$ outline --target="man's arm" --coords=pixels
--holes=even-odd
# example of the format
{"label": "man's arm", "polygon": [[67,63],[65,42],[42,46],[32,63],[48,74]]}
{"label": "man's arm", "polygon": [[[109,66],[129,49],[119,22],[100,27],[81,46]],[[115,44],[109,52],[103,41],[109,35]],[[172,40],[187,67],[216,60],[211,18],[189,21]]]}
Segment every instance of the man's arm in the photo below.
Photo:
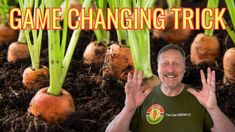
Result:
{"label": "man's arm", "polygon": [[148,96],[152,89],[148,89],[143,92],[141,88],[141,85],[143,76],[143,72],[140,73],[140,75],[136,69],[132,78],[132,76],[129,72],[127,82],[125,86],[125,92],[126,96],[125,101],[125,105],[121,112],[115,117],[113,121],[111,121],[111,122],[106,129],[106,132],[127,132],[129,131],[129,127],[132,117],[134,114],[136,110],[144,101],[147,96]]}
{"label": "man's arm", "polygon": [[206,79],[203,71],[202,70],[200,71],[201,75],[201,81],[203,85],[202,90],[198,92],[191,88],[187,90],[197,98],[197,99],[207,110],[213,121],[214,125],[214,126],[211,130],[211,131],[216,132],[235,132],[235,128],[233,124],[224,114],[219,108],[217,104],[216,96],[215,91],[215,71],[211,71],[210,67],[209,69],[208,67],[207,74],[207,79]]}
{"label": "man's arm", "polygon": [[235,132],[235,128],[233,124],[225,115],[219,108],[220,107],[217,107],[212,110],[208,110],[208,112],[210,115],[213,121],[214,125],[214,127],[210,130],[213,132]]}
{"label": "man's arm", "polygon": [[129,127],[131,119],[134,114],[135,111],[130,111],[125,107],[124,107],[121,112],[117,115],[113,121],[111,121],[111,122],[106,129],[106,132],[127,132],[129,131]]}

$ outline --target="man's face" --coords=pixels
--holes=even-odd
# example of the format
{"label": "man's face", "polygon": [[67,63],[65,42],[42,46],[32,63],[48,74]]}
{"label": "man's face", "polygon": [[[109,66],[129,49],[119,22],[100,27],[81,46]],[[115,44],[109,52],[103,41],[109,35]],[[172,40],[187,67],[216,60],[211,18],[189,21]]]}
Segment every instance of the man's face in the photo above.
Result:
{"label": "man's face", "polygon": [[158,62],[158,74],[160,79],[163,86],[167,88],[176,88],[180,85],[184,75],[185,70],[185,66],[184,59],[181,53],[178,51],[174,49],[171,49],[167,51],[160,54]]}

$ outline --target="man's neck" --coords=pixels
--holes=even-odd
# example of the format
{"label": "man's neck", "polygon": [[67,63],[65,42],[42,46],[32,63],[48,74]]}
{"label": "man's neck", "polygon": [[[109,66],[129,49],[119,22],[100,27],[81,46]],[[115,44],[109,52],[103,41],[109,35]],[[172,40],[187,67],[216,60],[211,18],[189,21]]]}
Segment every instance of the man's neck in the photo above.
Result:
{"label": "man's neck", "polygon": [[161,89],[163,93],[167,96],[171,96],[171,97],[179,95],[183,90],[184,89],[184,85],[185,84],[181,83],[179,85],[173,88],[174,87],[166,87],[162,85],[161,84]]}

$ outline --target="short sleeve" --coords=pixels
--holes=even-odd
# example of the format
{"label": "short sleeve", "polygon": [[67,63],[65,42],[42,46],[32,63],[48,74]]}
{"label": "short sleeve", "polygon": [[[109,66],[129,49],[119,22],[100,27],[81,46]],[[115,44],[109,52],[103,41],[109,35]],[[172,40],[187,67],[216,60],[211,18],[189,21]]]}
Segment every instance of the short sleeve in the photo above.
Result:
{"label": "short sleeve", "polygon": [[209,130],[214,127],[214,124],[212,119],[211,118],[211,117],[207,111],[208,110],[205,110],[204,123],[205,129]]}
{"label": "short sleeve", "polygon": [[139,122],[140,112],[139,107],[135,112],[131,120],[129,130],[132,132],[136,132],[138,130],[139,124]]}

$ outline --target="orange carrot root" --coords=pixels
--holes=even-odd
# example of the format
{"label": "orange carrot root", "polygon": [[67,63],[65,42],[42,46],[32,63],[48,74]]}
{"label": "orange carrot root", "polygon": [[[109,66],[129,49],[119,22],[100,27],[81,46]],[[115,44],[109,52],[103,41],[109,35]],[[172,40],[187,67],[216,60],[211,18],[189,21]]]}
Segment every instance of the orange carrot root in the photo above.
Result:
{"label": "orange carrot root", "polygon": [[143,79],[142,86],[141,86],[143,91],[144,91],[149,88],[153,88],[159,84],[160,84],[160,80],[157,76],[153,75],[153,76],[149,78]]}
{"label": "orange carrot root", "polygon": [[114,44],[110,46],[110,50],[109,48],[106,53],[105,58],[103,69],[103,77],[107,77],[112,76],[121,79],[126,80],[128,72],[133,72],[134,66],[131,55],[130,48],[126,47],[121,47],[121,46],[117,44]]}
{"label": "orange carrot root", "polygon": [[164,18],[165,18],[166,23],[165,24],[165,30],[153,30],[153,36],[157,38],[163,38],[166,42],[175,44],[179,44],[187,40],[189,37],[191,33],[191,30],[187,28],[188,29],[183,30],[182,27],[182,13],[179,14],[179,29],[174,29],[174,25],[175,21],[174,14],[170,13],[170,11],[169,10],[165,10],[165,14],[166,13]]}
{"label": "orange carrot root", "polygon": [[[75,8],[79,10],[82,8],[82,4],[77,0],[69,0],[69,2],[68,9],[73,8]],[[76,20],[78,19],[78,15],[77,17],[75,13],[70,14],[72,15],[72,24],[74,25]],[[59,13],[64,13],[66,4],[65,0],[61,5],[60,8],[61,6],[62,11]],[[63,16],[63,14],[60,15]]]}
{"label": "orange carrot root", "polygon": [[18,36],[18,31],[12,29],[8,26],[3,26],[5,25],[0,24],[0,44],[4,44],[13,42],[17,40]]}
{"label": "orange carrot root", "polygon": [[225,78],[224,82],[228,82],[226,81],[233,83],[235,83],[235,47],[228,49],[225,53],[223,59],[224,76]]}
{"label": "orange carrot root", "polygon": [[45,88],[40,89],[32,99],[29,105],[28,112],[29,112],[35,116],[38,117],[40,117],[49,123],[56,123],[60,122],[64,120],[75,111],[75,108],[72,96],[65,90],[63,88],[60,96],[49,95],[47,92],[48,87],[47,89],[47,87]]}
{"label": "orange carrot root", "polygon": [[98,42],[91,42],[86,48],[83,55],[83,59],[85,64],[103,64],[105,56],[105,54],[107,50],[106,46],[102,44],[96,43]]}
{"label": "orange carrot root", "polygon": [[[81,10],[82,9],[82,5],[81,1],[77,0],[69,0],[68,10],[69,9],[74,8],[78,10]],[[76,21],[78,20],[78,14],[77,16],[75,12],[72,12],[71,15],[71,19],[72,17],[71,23],[72,25],[76,25]],[[62,10],[59,15],[62,16],[62,20],[64,17],[62,13],[64,13],[66,4],[65,0],[60,6]],[[89,30],[89,22],[85,21],[84,29],[87,30],[85,29]],[[91,7],[93,10],[94,11],[95,11],[95,7],[94,3],[91,3]],[[66,15],[65,17],[67,17]]]}
{"label": "orange carrot root", "polygon": [[14,42],[10,44],[8,49],[7,60],[8,62],[12,62],[14,63],[20,60],[27,59],[29,58],[29,52],[27,44],[25,44],[18,42]]}
{"label": "orange carrot root", "polygon": [[202,33],[199,33],[195,38],[191,46],[190,58],[192,63],[196,65],[201,64],[199,63],[204,63],[213,64],[219,56],[220,54],[220,46],[218,38],[214,36],[213,37],[207,36]]}
{"label": "orange carrot root", "polygon": [[22,82],[24,86],[28,89],[38,89],[43,87],[48,86],[49,82],[49,71],[47,67],[45,66],[44,66],[40,69],[35,70],[30,67],[26,68],[24,72],[23,73],[23,78]]}

